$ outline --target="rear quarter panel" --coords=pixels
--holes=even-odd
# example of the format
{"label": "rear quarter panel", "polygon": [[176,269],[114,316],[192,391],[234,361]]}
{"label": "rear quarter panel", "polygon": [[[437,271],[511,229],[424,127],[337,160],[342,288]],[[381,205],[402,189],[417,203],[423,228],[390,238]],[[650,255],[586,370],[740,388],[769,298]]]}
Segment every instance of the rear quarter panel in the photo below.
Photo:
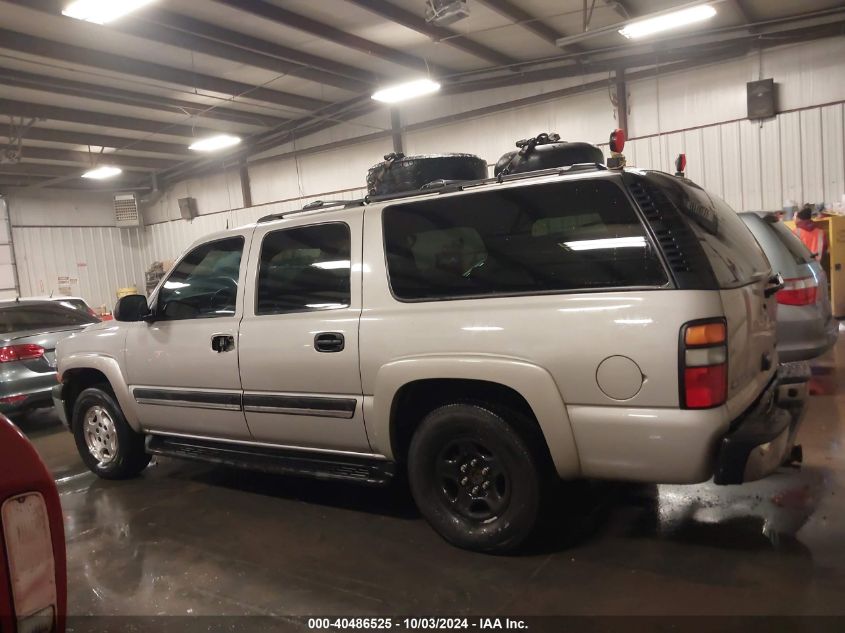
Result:
{"label": "rear quarter panel", "polygon": [[[551,449],[550,435],[573,445],[561,450],[561,459],[577,458],[577,433],[573,433],[570,412],[591,407],[628,408],[678,408],[678,343],[681,326],[689,320],[724,316],[719,291],[637,290],[618,292],[592,292],[403,303],[391,296],[382,244],[381,208],[368,208],[365,219],[363,310],[360,329],[361,373],[365,402],[376,393],[378,401],[390,400],[403,381],[396,379],[390,368],[428,363],[439,357],[462,365],[461,371],[480,380],[503,383],[521,392],[533,409]],[[616,356],[628,357],[639,367],[641,386],[633,396],[617,399],[601,390],[596,373],[603,360]],[[389,409],[380,404],[367,417],[368,434],[375,450],[389,455]],[[520,374],[517,365],[532,366],[551,377],[547,388],[533,388],[531,395],[508,381],[507,363],[512,363],[514,377]],[[551,401],[564,404],[559,413],[540,414]],[[555,461],[561,475],[581,466]],[[560,434],[561,427],[566,428],[567,440]],[[414,372],[406,371],[408,381]]]}

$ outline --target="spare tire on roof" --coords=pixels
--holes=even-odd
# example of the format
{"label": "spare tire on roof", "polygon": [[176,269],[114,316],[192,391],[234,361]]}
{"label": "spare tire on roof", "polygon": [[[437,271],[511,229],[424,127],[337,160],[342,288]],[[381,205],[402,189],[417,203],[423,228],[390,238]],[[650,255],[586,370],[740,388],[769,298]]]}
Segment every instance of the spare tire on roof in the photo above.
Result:
{"label": "spare tire on roof", "polygon": [[383,195],[418,190],[424,186],[435,181],[460,181],[479,180],[487,177],[487,162],[476,155],[461,153],[423,155],[407,156],[400,153],[386,155],[384,160],[369,169],[367,175],[367,187],[369,195]]}
{"label": "spare tire on roof", "polygon": [[504,154],[497,162],[494,168],[494,175],[498,176],[501,172],[506,175],[559,167],[563,167],[581,163],[604,163],[604,156],[602,150],[594,145],[584,142],[573,142],[559,141],[558,134],[547,134],[543,133],[534,138],[518,141],[516,144],[519,149]]}

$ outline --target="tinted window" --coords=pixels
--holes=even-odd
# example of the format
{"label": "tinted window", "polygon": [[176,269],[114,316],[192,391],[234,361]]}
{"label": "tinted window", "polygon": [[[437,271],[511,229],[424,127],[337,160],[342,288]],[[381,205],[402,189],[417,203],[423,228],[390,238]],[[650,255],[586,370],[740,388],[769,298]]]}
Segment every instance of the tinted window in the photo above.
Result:
{"label": "tinted window", "polygon": [[56,305],[48,304],[44,305],[23,305],[0,309],[0,333],[7,334],[18,331],[59,329],[67,327],[84,325],[99,322],[86,313]]}
{"label": "tinted window", "polygon": [[667,277],[638,217],[622,191],[613,183],[602,180],[547,184],[497,190],[387,207],[384,212],[385,241],[391,286],[398,299],[413,300],[506,294],[518,294],[634,286],[660,286],[667,283]]}
{"label": "tinted window", "polygon": [[241,236],[203,244],[196,248],[181,260],[159,290],[156,308],[157,319],[174,320],[228,316],[235,314],[240,263],[243,249],[244,240]]}
{"label": "tinted window", "polygon": [[771,267],[765,255],[751,232],[733,209],[717,196],[711,195],[693,183],[672,179],[674,187],[683,188],[679,206],[697,237],[710,263],[719,285],[724,288],[734,287],[744,285],[767,274]]}
{"label": "tinted window", "polygon": [[350,303],[350,263],[351,241],[348,225],[340,223],[331,223],[277,231],[267,234],[262,242],[257,290],[256,315],[262,315],[347,307]]}

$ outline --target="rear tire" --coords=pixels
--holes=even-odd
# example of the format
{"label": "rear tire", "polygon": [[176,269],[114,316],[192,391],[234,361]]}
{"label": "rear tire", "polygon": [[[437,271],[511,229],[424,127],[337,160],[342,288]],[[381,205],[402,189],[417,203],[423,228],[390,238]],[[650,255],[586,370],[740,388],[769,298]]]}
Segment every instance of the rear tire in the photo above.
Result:
{"label": "rear tire", "polygon": [[79,454],[86,465],[92,472],[105,479],[125,479],[137,476],[149,463],[152,457],[145,452],[143,435],[135,432],[129,425],[109,388],[105,384],[83,390],[79,395],[74,405],[71,426]]}
{"label": "rear tire", "polygon": [[514,412],[495,412],[486,406],[477,404],[450,404],[434,410],[422,420],[411,441],[408,460],[409,481],[414,499],[422,514],[441,536],[458,547],[483,552],[504,552],[516,548],[534,531],[541,509],[542,458],[529,433],[521,433],[516,430],[528,422]]}

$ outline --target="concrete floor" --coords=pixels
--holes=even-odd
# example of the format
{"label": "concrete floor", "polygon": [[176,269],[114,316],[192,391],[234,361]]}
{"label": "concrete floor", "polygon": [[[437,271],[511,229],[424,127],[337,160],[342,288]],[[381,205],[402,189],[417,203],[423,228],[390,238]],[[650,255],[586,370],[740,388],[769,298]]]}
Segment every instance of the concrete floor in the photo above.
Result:
{"label": "concrete floor", "polygon": [[69,613],[82,615],[279,614],[464,614],[487,615],[594,614],[707,615],[774,614],[845,614],[845,336],[834,351],[819,363],[820,385],[828,394],[814,396],[800,437],[806,460],[802,469],[785,469],[768,479],[740,487],[627,485],[599,483],[573,484],[559,496],[559,525],[518,556],[496,557],[470,553],[448,546],[423,522],[402,487],[378,490],[265,475],[162,459],[136,481],[103,482],[83,469],[70,436],[45,411],[19,421],[57,476],[65,513],[69,566]]}

